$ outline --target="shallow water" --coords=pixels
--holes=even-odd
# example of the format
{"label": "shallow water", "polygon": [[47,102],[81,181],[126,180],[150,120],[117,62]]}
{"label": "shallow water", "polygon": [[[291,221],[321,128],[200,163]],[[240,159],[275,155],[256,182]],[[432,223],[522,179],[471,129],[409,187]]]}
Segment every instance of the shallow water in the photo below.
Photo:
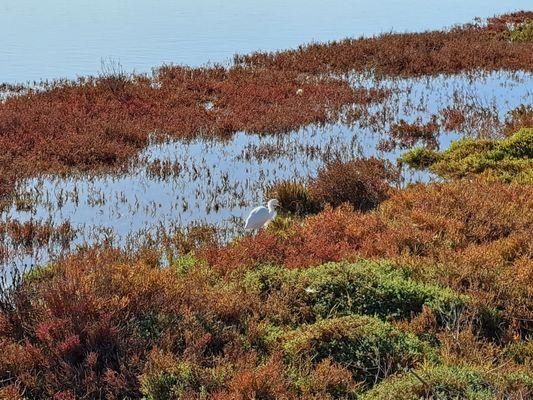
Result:
{"label": "shallow water", "polygon": [[[459,107],[467,112],[467,121],[461,128],[462,134],[490,135],[499,128],[507,112],[519,105],[532,103],[533,79],[531,74],[497,72],[489,74],[466,75],[417,79],[376,81],[374,77],[357,75],[352,78],[354,86],[387,87],[393,90],[392,97],[368,108],[369,112],[356,120],[324,127],[311,126],[282,136],[263,136],[238,133],[226,141],[203,140],[154,143],[142,152],[124,173],[62,177],[40,176],[21,183],[16,197],[23,200],[0,214],[0,221],[41,221],[58,225],[68,220],[78,234],[70,247],[111,238],[121,244],[145,234],[201,223],[216,224],[226,239],[241,233],[243,219],[251,207],[262,202],[265,188],[277,180],[313,176],[326,159],[337,153],[347,158],[359,155],[380,155],[395,161],[401,151],[382,154],[375,148],[386,135],[390,123],[401,119],[425,122],[448,106]],[[444,2],[434,0],[332,1],[304,0],[255,2],[210,0],[185,1],[97,0],[5,0],[0,3],[0,82],[20,82],[99,73],[103,60],[119,62],[126,71],[146,72],[163,63],[201,65],[211,62],[225,63],[236,53],[290,48],[313,41],[326,41],[390,31],[417,31],[439,28],[529,7],[531,2],[518,0],[510,4],[496,0],[452,0]],[[17,265],[41,263],[64,249],[58,245],[12,249],[8,263]],[[459,137],[458,133],[443,133],[439,139],[442,149]],[[406,173],[406,181],[431,179],[428,175]],[[9,244],[9,240],[0,238],[0,244]]]}
{"label": "shallow water", "polygon": [[[401,150],[381,154],[376,147],[387,131],[389,124],[402,118],[410,122],[420,117],[423,123],[446,107],[455,106],[466,111],[467,120],[460,130],[466,134],[490,135],[498,130],[508,111],[520,105],[533,103],[533,74],[496,72],[489,74],[442,76],[434,78],[382,80],[357,75],[352,78],[353,84],[359,86],[391,88],[393,95],[384,102],[371,106],[367,116],[350,125],[341,123],[324,127],[309,127],[287,134],[276,136],[249,135],[241,132],[226,141],[197,139],[193,141],[172,141],[152,144],[133,162],[126,173],[68,177],[44,176],[28,180],[19,187],[19,197],[31,205],[30,209],[18,210],[16,204],[1,216],[1,220],[47,221],[57,225],[67,220],[78,232],[72,246],[112,238],[115,243],[123,244],[148,232],[154,234],[161,230],[200,224],[215,224],[227,240],[242,232],[242,221],[252,207],[262,202],[265,188],[277,180],[313,176],[325,160],[336,154],[346,157],[380,155],[395,161]],[[18,249],[9,262],[29,265],[46,261],[51,253],[61,252],[61,248],[53,246],[49,248]],[[442,133],[439,147],[444,148],[460,136],[456,133]],[[431,179],[428,175],[406,173],[406,182]]]}
{"label": "shallow water", "polygon": [[526,0],[503,1],[499,0],[384,0],[380,1],[360,0],[279,0],[257,1],[233,0],[229,1],[215,0],[178,1],[174,0],[1,0],[0,8],[0,82],[19,82],[94,74],[101,70],[101,60],[110,58],[121,63],[126,71],[148,72],[152,67],[167,63],[198,65],[210,62],[224,62],[235,54],[261,50],[274,50],[290,48],[312,41],[326,41],[392,31],[419,31],[438,28],[471,21],[476,17],[488,17],[497,14],[531,7],[531,2]]}

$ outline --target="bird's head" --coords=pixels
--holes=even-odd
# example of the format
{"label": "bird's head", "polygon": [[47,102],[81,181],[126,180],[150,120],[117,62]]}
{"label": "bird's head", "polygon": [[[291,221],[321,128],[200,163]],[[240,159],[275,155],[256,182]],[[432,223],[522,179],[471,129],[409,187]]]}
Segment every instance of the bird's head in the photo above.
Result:
{"label": "bird's head", "polygon": [[267,205],[269,210],[275,210],[276,207],[279,206],[279,201],[276,199],[272,199],[268,201]]}

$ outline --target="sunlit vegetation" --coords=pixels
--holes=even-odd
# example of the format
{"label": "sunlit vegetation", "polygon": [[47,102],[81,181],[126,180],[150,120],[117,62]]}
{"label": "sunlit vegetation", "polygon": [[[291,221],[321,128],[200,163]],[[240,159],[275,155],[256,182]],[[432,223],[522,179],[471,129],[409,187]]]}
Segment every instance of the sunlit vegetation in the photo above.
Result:
{"label": "sunlit vegetation", "polygon": [[432,398],[445,400],[460,399],[472,399],[525,398],[531,393],[533,381],[527,374],[497,373],[467,366],[462,367],[456,366],[440,366],[438,367],[428,367],[398,376],[390,379],[377,386],[362,397],[363,400],[385,400],[432,399]]}
{"label": "sunlit vegetation", "polygon": [[[265,197],[280,200],[279,216],[260,233],[221,240],[215,227],[201,225],[182,230],[144,235],[140,241],[117,246],[110,239],[94,245],[84,245],[30,271],[4,270],[0,280],[0,398],[19,400],[144,399],[148,400],[401,399],[527,399],[533,396],[533,247],[533,207],[531,106],[524,105],[511,111],[496,137],[463,138],[438,152],[438,132],[462,130],[469,117],[462,108],[451,106],[423,121],[390,120],[382,148],[409,148],[396,165],[383,159],[328,157],[314,177],[281,181],[266,189]],[[348,107],[353,118],[366,112],[365,106],[391,95],[389,90],[354,88],[341,75],[369,69],[378,74],[404,77],[496,69],[533,71],[531,45],[527,38],[533,12],[519,12],[444,31],[415,34],[386,34],[373,38],[311,45],[279,53],[238,56],[230,68],[161,67],[151,76],[126,75],[119,67],[107,69],[98,77],[44,84],[39,88],[2,85],[0,91],[12,92],[0,107],[0,195],[9,193],[18,179],[44,172],[65,173],[123,166],[154,138],[165,136],[193,138],[201,135],[227,137],[237,131],[282,134],[305,125],[335,122]],[[0,221],[0,260],[9,256],[10,249],[29,249],[35,246],[68,246],[78,232],[68,223]],[[181,161],[150,159],[142,172],[163,181],[187,171]],[[439,174],[435,182],[401,185],[402,165]],[[262,161],[284,149],[258,145],[245,155]],[[12,201],[16,210],[32,210],[32,200],[21,195]]]}
{"label": "sunlit vegetation", "polygon": [[277,199],[280,203],[280,208],[282,213],[287,214],[301,216],[318,212],[321,208],[319,201],[312,195],[308,187],[303,183],[291,181],[280,181],[267,190],[266,197]]}
{"label": "sunlit vegetation", "polygon": [[533,18],[533,11],[509,14],[489,19],[487,24],[459,26],[447,31],[437,31],[407,34],[386,34],[373,38],[351,39],[323,44],[312,44],[293,50],[274,53],[258,53],[242,56],[236,56],[236,62],[246,65],[274,68],[281,70],[289,69],[306,73],[347,73],[354,70],[359,71],[371,69],[379,74],[405,76],[428,75],[464,71],[502,69],[515,69],[531,70],[530,44],[526,42],[511,42],[504,37],[503,33]]}
{"label": "sunlit vegetation", "polygon": [[[533,268],[531,246],[533,191],[527,180],[487,178],[485,169],[469,169],[466,175],[450,175],[445,182],[394,187],[399,174],[391,164],[374,158],[332,162],[307,182],[285,181],[266,192],[280,198],[285,212],[263,232],[222,244],[212,227],[200,226],[123,250],[107,245],[82,248],[60,260],[0,281],[0,395],[8,399],[36,398],[79,399],[85,398],[212,399],[383,399],[528,398],[533,390],[531,334]],[[531,129],[523,129],[501,140],[460,140],[443,153],[425,150],[417,165],[431,166],[445,159],[464,161],[471,155],[497,161],[505,159],[531,160]],[[67,238],[71,228],[27,224],[13,223],[2,226],[4,236],[23,246],[35,241]]]}
{"label": "sunlit vegetation", "polygon": [[292,216],[303,216],[316,213],[327,206],[336,207],[346,203],[351,204],[356,210],[367,211],[376,207],[380,203],[387,199],[393,187],[399,180],[400,175],[397,169],[389,162],[372,157],[367,159],[362,158],[346,161],[339,159],[327,162],[318,172],[317,176],[311,178],[307,184],[290,181],[281,181],[274,185],[266,191],[266,197],[279,199],[282,214]]}
{"label": "sunlit vegetation", "polygon": [[509,37],[511,41],[517,41],[521,42],[528,41],[533,41],[533,20],[529,20],[513,28],[509,33]]}
{"label": "sunlit vegetation", "polygon": [[374,208],[387,198],[393,184],[398,181],[399,175],[393,166],[388,162],[372,158],[368,159],[356,159],[352,161],[345,162],[338,160],[328,163],[318,173],[317,177],[312,182],[310,188],[313,197],[323,205],[327,205],[335,207],[345,203],[351,204],[356,210],[367,211]]}
{"label": "sunlit vegetation", "polygon": [[[148,144],[150,135],[186,138],[207,136],[226,137],[237,131],[264,133],[283,133],[311,124],[319,125],[338,120],[346,106],[357,104],[363,108],[388,97],[391,93],[379,88],[353,88],[344,74],[372,71],[382,76],[418,76],[486,70],[532,71],[531,41],[508,41],[501,36],[510,23],[518,26],[532,17],[529,11],[493,19],[487,24],[472,24],[443,31],[408,34],[385,34],[372,38],[353,39],[323,44],[313,44],[296,49],[273,54],[257,53],[236,57],[234,64],[228,67],[190,68],[178,66],[161,66],[151,75],[134,75],[126,73],[118,66],[105,68],[100,76],[40,83],[35,87],[3,85],[1,90],[10,93],[0,104],[0,196],[10,194],[17,180],[44,172],[66,172],[94,170],[119,166],[131,159]],[[395,127],[392,132],[412,131],[406,124]],[[423,130],[423,136],[431,134],[432,125]]]}
{"label": "sunlit vegetation", "polygon": [[533,128],[524,128],[502,140],[476,139],[463,139],[452,144],[449,149],[442,152],[438,152],[422,148],[418,148],[411,150],[402,156],[401,161],[414,169],[428,169],[432,172],[444,178],[465,178],[476,174],[485,173],[505,181],[533,182]]}

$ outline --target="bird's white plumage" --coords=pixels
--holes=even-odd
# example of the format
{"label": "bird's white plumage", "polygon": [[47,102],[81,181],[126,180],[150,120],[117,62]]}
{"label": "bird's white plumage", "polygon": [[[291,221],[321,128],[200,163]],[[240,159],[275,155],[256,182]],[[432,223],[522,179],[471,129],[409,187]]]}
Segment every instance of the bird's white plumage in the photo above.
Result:
{"label": "bird's white plumage", "polygon": [[254,208],[246,219],[245,224],[245,230],[251,231],[260,229],[264,227],[269,222],[275,218],[277,214],[274,207],[278,205],[278,201],[274,199],[268,202],[268,207],[261,206]]}
{"label": "bird's white plumage", "polygon": [[246,230],[250,230],[259,229],[270,219],[270,215],[268,210],[265,206],[261,206],[253,209],[250,213],[246,220],[245,227]]}

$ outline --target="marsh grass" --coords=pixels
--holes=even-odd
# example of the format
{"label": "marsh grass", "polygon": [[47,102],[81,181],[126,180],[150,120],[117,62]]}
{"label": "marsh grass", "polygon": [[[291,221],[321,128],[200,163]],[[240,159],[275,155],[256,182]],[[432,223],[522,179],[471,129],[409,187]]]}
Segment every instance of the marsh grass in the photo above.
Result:
{"label": "marsh grass", "polygon": [[423,149],[413,149],[402,156],[400,162],[404,163],[415,169],[428,169],[432,172],[442,177],[452,179],[463,178],[482,173],[486,173],[505,181],[517,181],[527,183],[532,183],[533,157],[533,128],[523,128],[506,138],[498,140],[478,139],[463,139],[453,143],[445,152],[439,152]]}

